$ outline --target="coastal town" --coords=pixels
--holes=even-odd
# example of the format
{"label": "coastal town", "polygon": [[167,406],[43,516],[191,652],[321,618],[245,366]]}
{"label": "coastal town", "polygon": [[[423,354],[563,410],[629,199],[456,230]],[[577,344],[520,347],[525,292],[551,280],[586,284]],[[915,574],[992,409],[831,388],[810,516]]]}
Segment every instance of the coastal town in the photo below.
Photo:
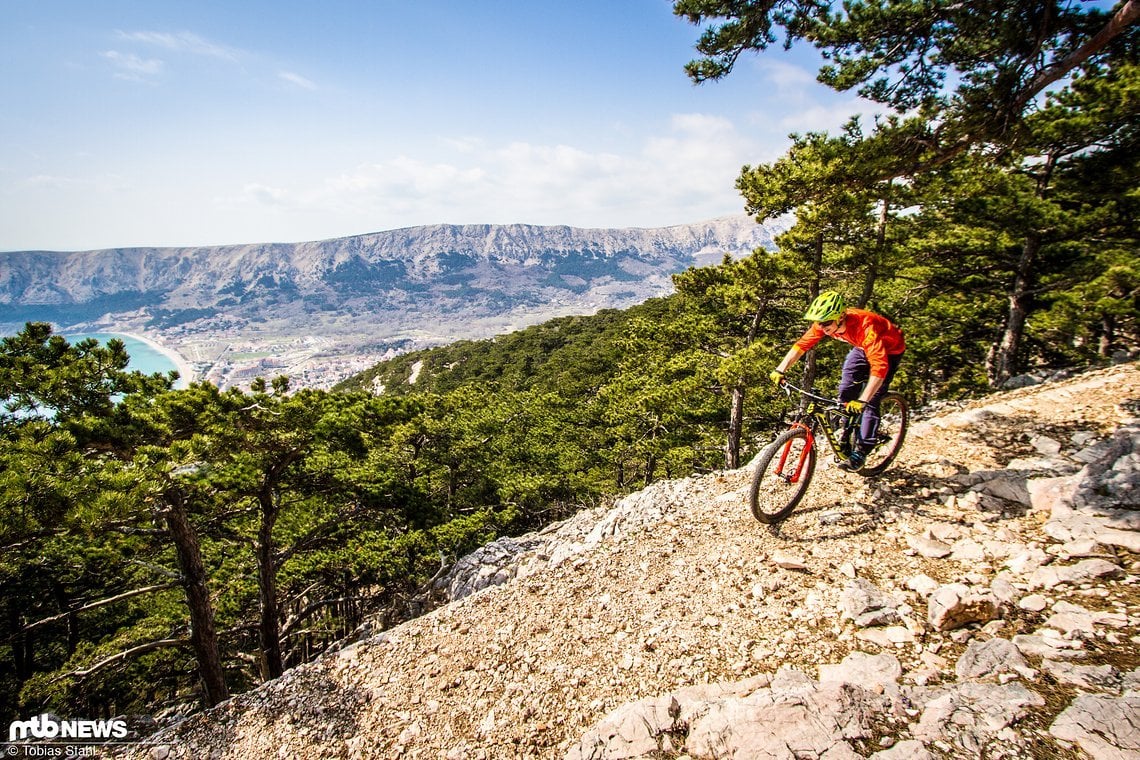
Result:
{"label": "coastal town", "polygon": [[391,348],[368,349],[344,340],[318,336],[278,337],[267,338],[192,336],[176,337],[166,333],[160,334],[130,330],[127,334],[146,343],[167,357],[175,365],[180,377],[179,385],[205,381],[224,389],[233,387],[248,389],[253,381],[260,377],[268,381],[280,376],[288,377],[292,391],[303,388],[329,389],[341,381],[395,355],[397,351]]}

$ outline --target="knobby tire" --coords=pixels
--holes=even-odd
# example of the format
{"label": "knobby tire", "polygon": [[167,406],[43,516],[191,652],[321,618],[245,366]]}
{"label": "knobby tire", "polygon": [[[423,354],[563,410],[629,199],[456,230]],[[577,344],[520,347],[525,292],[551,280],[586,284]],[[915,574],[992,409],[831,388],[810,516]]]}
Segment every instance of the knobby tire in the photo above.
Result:
{"label": "knobby tire", "polygon": [[[799,427],[786,430],[760,454],[753,474],[749,495],[749,505],[755,518],[762,523],[771,524],[785,519],[802,500],[812,479],[816,463],[816,449],[810,443],[807,431]],[[797,482],[790,483],[777,472],[784,452],[791,445],[784,463],[784,472],[793,471],[806,447],[807,451]]]}
{"label": "knobby tire", "polygon": [[867,462],[859,472],[865,476],[875,476],[884,471],[893,461],[901,449],[909,424],[909,406],[905,398],[899,393],[887,393],[879,403],[881,421],[878,435],[887,436],[890,440],[873,450],[868,456]]}

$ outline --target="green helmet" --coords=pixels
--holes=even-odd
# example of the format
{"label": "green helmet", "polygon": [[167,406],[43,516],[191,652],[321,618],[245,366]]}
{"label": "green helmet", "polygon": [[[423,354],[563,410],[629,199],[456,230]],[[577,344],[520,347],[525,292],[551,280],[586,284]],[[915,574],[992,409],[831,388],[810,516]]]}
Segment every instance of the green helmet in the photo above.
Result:
{"label": "green helmet", "polygon": [[838,319],[846,308],[845,300],[842,295],[835,291],[825,291],[814,300],[804,315],[805,320],[816,322],[826,322]]}

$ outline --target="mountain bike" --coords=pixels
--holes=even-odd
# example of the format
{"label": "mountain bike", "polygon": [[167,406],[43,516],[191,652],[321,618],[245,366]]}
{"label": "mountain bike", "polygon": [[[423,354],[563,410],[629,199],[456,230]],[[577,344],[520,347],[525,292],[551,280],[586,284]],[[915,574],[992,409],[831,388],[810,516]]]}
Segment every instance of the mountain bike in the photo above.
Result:
{"label": "mountain bike", "polygon": [[[762,523],[771,524],[785,519],[805,496],[815,471],[817,456],[817,439],[821,433],[839,460],[847,458],[852,450],[855,434],[861,423],[862,413],[853,414],[846,412],[842,403],[837,400],[821,395],[817,389],[805,390],[785,381],[781,386],[790,399],[795,392],[802,401],[790,421],[790,426],[762,451],[758,457],[749,492],[749,504],[754,517]],[[878,403],[881,421],[871,443],[873,447],[858,474],[868,477],[882,473],[897,456],[905,438],[909,421],[909,404],[902,395],[890,391]]]}

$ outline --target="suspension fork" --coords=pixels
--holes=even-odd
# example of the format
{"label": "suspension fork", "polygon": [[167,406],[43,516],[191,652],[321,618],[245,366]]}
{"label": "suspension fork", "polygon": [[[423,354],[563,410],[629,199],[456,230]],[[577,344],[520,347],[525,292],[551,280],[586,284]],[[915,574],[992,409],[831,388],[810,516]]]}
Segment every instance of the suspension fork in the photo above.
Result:
{"label": "suspension fork", "polygon": [[789,483],[797,483],[801,476],[805,462],[814,446],[814,435],[810,426],[800,422],[793,422],[790,427],[803,429],[806,436],[806,444],[795,463],[791,473],[785,473],[785,467],[788,463],[789,455],[795,438],[789,439],[785,445],[781,454],[775,474]]}

